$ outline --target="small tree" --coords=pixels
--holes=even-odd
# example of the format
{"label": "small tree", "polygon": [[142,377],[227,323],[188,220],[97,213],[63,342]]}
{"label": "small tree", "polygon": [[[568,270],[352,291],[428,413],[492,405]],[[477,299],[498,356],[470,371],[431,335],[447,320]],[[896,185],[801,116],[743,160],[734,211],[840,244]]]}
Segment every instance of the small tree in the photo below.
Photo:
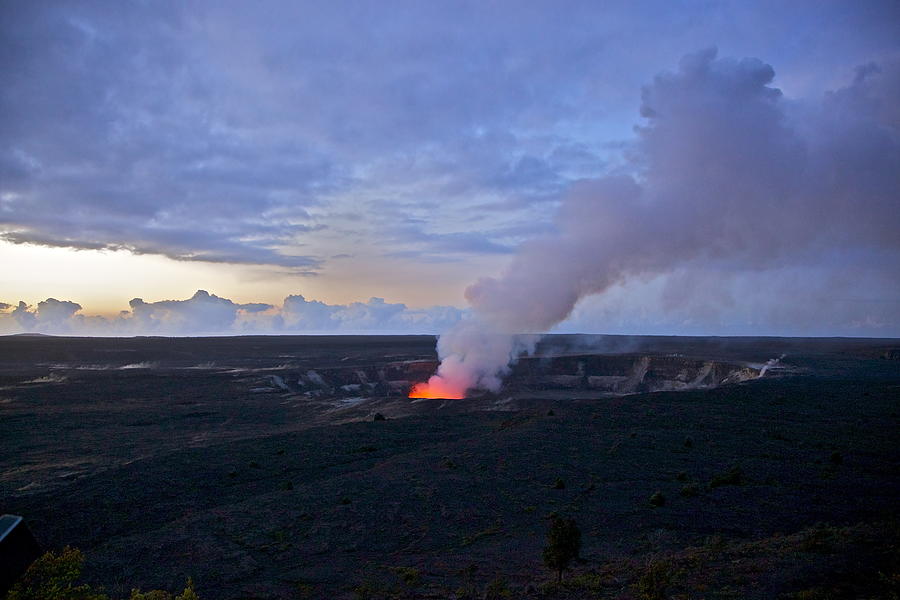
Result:
{"label": "small tree", "polygon": [[563,572],[574,558],[578,558],[581,545],[581,533],[573,519],[564,519],[554,515],[547,535],[547,544],[543,551],[543,559],[546,566],[551,569],[557,571],[558,577],[558,582],[561,582]]}

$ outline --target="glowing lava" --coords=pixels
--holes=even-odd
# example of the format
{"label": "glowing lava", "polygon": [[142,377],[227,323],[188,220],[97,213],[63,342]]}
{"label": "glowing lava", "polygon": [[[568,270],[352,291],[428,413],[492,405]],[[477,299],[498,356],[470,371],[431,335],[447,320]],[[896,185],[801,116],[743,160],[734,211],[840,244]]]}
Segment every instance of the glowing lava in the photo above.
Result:
{"label": "glowing lava", "polygon": [[464,399],[466,389],[460,389],[439,376],[436,375],[431,377],[427,383],[421,383],[414,385],[409,394],[408,398],[428,398],[451,399]]}

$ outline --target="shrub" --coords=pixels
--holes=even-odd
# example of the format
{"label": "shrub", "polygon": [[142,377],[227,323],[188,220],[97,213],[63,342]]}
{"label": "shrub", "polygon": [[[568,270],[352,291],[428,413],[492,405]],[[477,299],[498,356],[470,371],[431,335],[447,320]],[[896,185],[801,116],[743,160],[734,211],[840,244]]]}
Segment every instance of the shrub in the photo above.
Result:
{"label": "shrub", "polygon": [[887,574],[879,570],[878,577],[879,582],[886,592],[885,597],[891,600],[900,600],[900,572],[895,571]]}
{"label": "shrub", "polygon": [[665,496],[659,491],[654,492],[649,499],[649,503],[653,506],[657,507],[665,505]]}
{"label": "shrub", "polygon": [[557,478],[553,485],[553,489],[557,489],[557,490],[566,488],[565,487],[565,483],[563,479],[561,478]]}
{"label": "shrub", "polygon": [[505,580],[501,577],[497,575],[487,586],[485,590],[484,597],[487,600],[500,600],[510,598],[512,598],[512,592],[509,588]]}
{"label": "shrub", "polygon": [[385,421],[386,417],[381,413],[380,412],[376,412],[373,416],[373,421]]}
{"label": "shrub", "polygon": [[647,563],[633,588],[641,600],[665,600],[667,590],[671,584],[674,577],[672,566],[668,561],[662,559],[652,558]]}
{"label": "shrub", "polygon": [[144,593],[137,589],[133,589],[129,598],[129,600],[172,600],[172,595],[160,590],[156,590]]}
{"label": "shrub", "polygon": [[200,600],[194,589],[193,580],[188,578],[185,589],[181,593],[174,597],[170,593],[159,590],[154,590],[149,592],[143,593],[136,589],[132,590],[129,600]]}
{"label": "shrub", "polygon": [[684,497],[694,497],[698,495],[700,491],[700,489],[698,485],[694,483],[688,483],[682,487],[680,491],[680,495]]}
{"label": "shrub", "polygon": [[107,596],[94,590],[86,584],[76,585],[80,577],[84,561],[83,553],[76,548],[66,547],[57,554],[51,551],[44,554],[35,561],[9,591],[6,600],[108,600]]}
{"label": "shrub", "polygon": [[390,592],[378,583],[371,581],[366,581],[353,588],[354,597],[358,600],[374,600],[382,598],[387,598]]}
{"label": "shrub", "polygon": [[459,571],[458,573],[463,579],[463,583],[456,591],[456,595],[458,599],[473,599],[478,597],[478,592],[474,580],[474,576],[478,569],[477,564],[471,563]]}
{"label": "shrub", "polygon": [[[84,555],[79,549],[66,547],[57,554],[51,551],[46,553],[36,560],[8,592],[5,600],[109,600],[108,596],[86,584],[77,585],[84,564]],[[176,596],[161,590],[142,592],[138,589],[132,590],[129,600],[199,600],[192,580],[188,579],[185,589]]]}
{"label": "shrub", "polygon": [[411,567],[396,567],[391,569],[400,579],[406,586],[415,587],[420,583],[421,577],[419,570]]}
{"label": "shrub", "polygon": [[558,575],[557,581],[561,582],[563,572],[572,560],[578,557],[581,546],[581,533],[574,520],[553,516],[547,536],[547,544],[543,551],[543,561],[547,567],[556,571]]}
{"label": "shrub", "polygon": [[730,485],[742,485],[743,481],[743,473],[739,466],[734,466],[725,472],[714,475],[709,484],[710,488],[713,488]]}
{"label": "shrub", "polygon": [[796,600],[833,600],[839,597],[838,595],[822,587],[814,587],[797,592],[790,597]]}

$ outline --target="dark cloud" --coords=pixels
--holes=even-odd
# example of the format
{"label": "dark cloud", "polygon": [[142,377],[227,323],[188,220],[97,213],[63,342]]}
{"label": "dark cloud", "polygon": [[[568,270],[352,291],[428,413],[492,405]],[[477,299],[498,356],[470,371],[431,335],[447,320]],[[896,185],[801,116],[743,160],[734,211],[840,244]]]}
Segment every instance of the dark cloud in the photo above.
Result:
{"label": "dark cloud", "polygon": [[340,185],[340,176],[320,153],[284,136],[268,137],[251,123],[232,122],[220,92],[190,40],[194,25],[178,5],[135,5],[112,12],[101,6],[41,6],[21,4],[5,7],[0,58],[7,81],[0,95],[0,138],[0,171],[9,176],[3,179],[0,228],[6,241],[86,249],[107,248],[165,255],[177,259],[312,267],[319,263],[317,258],[287,256],[277,250],[323,225],[310,222],[304,207],[315,204],[315,195]]}
{"label": "dark cloud", "polygon": [[[336,249],[320,247],[321,227],[352,228],[377,217],[366,200],[384,196],[412,211],[430,204],[437,208],[419,217],[425,233],[413,246],[358,229],[383,250],[431,260],[446,252],[497,253],[511,242],[493,235],[501,228],[548,220],[570,182],[615,168],[610,142],[627,136],[634,90],[659,65],[705,41],[733,44],[739,52],[767,50],[774,61],[784,60],[796,77],[821,82],[862,54],[873,57],[896,45],[896,5],[872,2],[863,10],[834,3],[770,3],[758,7],[722,0],[713,11],[706,3],[626,2],[565,4],[493,2],[368,4],[274,2],[265,11],[241,2],[218,2],[203,6],[176,2],[130,3],[112,10],[103,2],[58,3],[6,2],[0,8],[0,201],[0,236],[11,242],[90,249],[107,248],[165,255],[175,259],[276,265],[313,273]],[[475,209],[485,215],[476,237],[466,220]],[[803,52],[797,53],[794,39],[803,39]]]}

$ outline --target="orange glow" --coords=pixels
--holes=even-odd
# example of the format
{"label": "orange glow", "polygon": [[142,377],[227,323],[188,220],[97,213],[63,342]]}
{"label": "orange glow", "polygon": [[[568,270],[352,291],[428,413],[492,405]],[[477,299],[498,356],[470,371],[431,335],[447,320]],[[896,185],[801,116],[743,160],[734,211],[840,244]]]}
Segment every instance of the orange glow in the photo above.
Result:
{"label": "orange glow", "polygon": [[461,390],[452,385],[444,379],[437,376],[432,376],[427,383],[420,383],[415,385],[411,390],[408,397],[413,398],[450,399],[464,399],[466,390]]}

